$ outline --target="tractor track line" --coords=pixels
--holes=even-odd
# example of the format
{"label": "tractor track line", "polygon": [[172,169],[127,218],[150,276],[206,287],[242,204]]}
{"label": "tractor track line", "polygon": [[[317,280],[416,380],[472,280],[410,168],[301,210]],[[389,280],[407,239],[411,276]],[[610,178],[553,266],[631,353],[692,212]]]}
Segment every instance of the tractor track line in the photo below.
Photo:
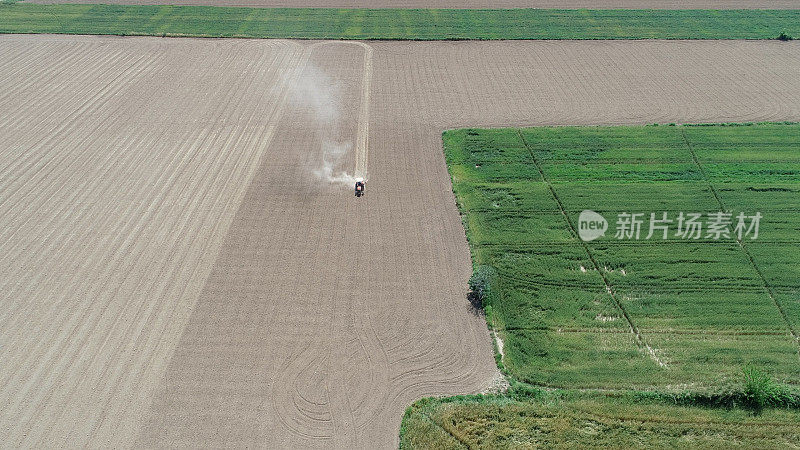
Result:
{"label": "tractor track line", "polygon": [[625,318],[631,330],[635,337],[637,345],[646,350],[651,358],[662,368],[668,367],[656,354],[654,349],[647,343],[624,306],[617,298],[615,290],[592,253],[587,244],[578,237],[577,231],[554,188],[544,172],[538,160],[519,129],[517,129],[517,133],[525,147],[534,161],[543,181],[548,187],[554,199],[559,206],[560,211],[567,223],[574,238],[581,244],[598,273],[602,278],[608,293]]}
{"label": "tractor track line", "polygon": [[[778,310],[798,348],[798,359],[800,359],[800,337],[794,328],[783,306],[777,299],[770,284],[757,264],[754,258],[743,241],[738,236],[734,238],[739,247],[744,253],[763,284],[764,289]],[[716,189],[712,183],[686,135],[684,128],[681,128],[681,135],[691,155],[694,162],[702,174],[719,206],[721,211],[725,211],[725,206]]]}

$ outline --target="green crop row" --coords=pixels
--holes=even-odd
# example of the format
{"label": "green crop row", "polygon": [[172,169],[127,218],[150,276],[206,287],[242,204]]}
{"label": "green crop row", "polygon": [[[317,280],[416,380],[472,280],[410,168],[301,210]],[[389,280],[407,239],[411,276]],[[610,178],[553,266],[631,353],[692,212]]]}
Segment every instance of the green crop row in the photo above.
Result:
{"label": "green crop row", "polygon": [[57,4],[51,5],[29,4],[6,0],[0,3],[0,33],[44,33],[216,37],[328,39],[391,39],[414,40],[479,39],[778,39],[779,35],[800,36],[800,10],[568,10],[515,9],[507,10],[429,9],[240,8],[203,6],[94,5]]}

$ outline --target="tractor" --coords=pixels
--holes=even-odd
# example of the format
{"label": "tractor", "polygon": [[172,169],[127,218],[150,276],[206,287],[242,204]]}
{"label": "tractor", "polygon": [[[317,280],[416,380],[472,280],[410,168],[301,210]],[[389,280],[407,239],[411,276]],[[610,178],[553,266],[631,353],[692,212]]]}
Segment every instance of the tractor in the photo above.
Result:
{"label": "tractor", "polygon": [[360,197],[364,195],[365,186],[365,182],[362,180],[357,180],[355,183],[355,195],[356,197]]}

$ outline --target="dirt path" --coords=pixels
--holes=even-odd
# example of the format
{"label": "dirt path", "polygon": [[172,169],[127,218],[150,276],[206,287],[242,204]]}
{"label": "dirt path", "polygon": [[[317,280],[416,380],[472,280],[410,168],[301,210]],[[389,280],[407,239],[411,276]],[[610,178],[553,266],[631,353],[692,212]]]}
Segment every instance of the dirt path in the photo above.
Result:
{"label": "dirt path", "polygon": [[380,0],[376,1],[366,0],[25,0],[31,3],[95,3],[118,4],[167,4],[258,7],[318,7],[341,8],[412,8],[501,9],[515,8],[594,9],[796,9],[800,7],[796,0],[437,0],[433,1],[417,0]]}
{"label": "dirt path", "polygon": [[[0,41],[0,292],[4,308],[0,313],[0,440],[15,445],[185,445],[393,447],[404,407],[423,395],[481,391],[491,380],[494,368],[486,326],[469,312],[464,289],[470,270],[469,256],[441,151],[441,130],[459,126],[778,120],[800,120],[800,45],[771,42],[496,42],[372,43],[372,78],[365,81],[365,47],[353,44],[276,41],[42,36],[1,36]],[[368,143],[370,181],[366,197],[356,201],[347,187],[324,186],[315,179],[324,142],[353,145],[338,168],[354,171],[361,139]],[[298,101],[290,87],[315,72],[338,92],[313,103]],[[359,136],[367,107],[369,138]],[[332,105],[338,120],[319,120]]]}

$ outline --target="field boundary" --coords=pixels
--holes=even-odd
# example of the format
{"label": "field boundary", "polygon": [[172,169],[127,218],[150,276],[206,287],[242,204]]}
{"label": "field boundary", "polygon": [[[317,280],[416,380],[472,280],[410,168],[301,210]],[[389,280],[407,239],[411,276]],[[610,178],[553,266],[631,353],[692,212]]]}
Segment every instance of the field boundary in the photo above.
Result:
{"label": "field boundary", "polygon": [[468,9],[344,9],[322,8],[263,8],[200,6],[0,3],[0,34],[30,34],[35,33],[140,36],[230,38],[268,38],[344,40],[503,40],[682,39],[731,39],[770,40],[800,36],[800,10],[646,10]]}

